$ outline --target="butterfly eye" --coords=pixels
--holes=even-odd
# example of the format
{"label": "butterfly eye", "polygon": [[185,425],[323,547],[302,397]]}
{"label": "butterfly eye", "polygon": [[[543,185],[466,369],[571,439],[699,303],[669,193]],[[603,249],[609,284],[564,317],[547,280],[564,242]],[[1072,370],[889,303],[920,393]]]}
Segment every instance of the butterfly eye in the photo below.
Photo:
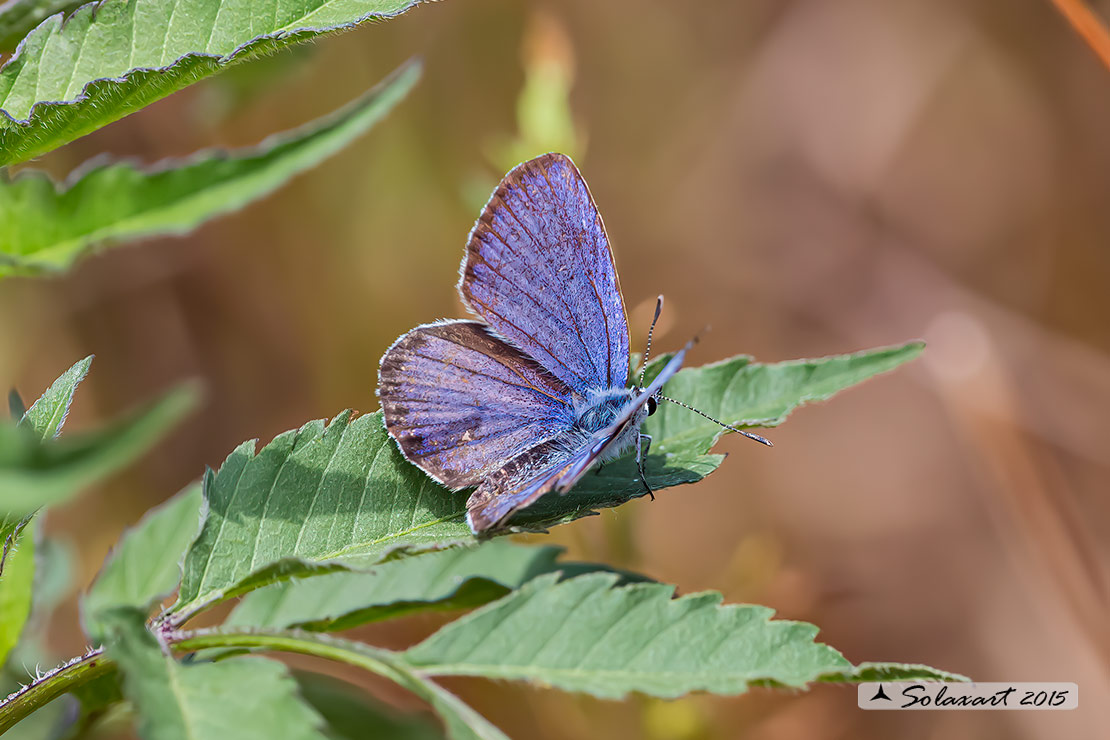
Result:
{"label": "butterfly eye", "polygon": [[647,415],[651,415],[655,413],[657,409],[657,402],[654,396],[650,396],[646,404],[647,410]]}

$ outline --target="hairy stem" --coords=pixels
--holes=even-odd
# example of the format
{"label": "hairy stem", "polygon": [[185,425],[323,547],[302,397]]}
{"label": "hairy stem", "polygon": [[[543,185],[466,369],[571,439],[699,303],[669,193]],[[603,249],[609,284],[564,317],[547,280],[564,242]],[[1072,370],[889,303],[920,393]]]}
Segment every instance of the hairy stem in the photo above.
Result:
{"label": "hairy stem", "polygon": [[10,695],[0,702],[0,734],[2,734],[22,719],[59,696],[115,669],[115,664],[104,655],[102,648],[96,648],[82,656],[75,658],[48,672]]}
{"label": "hairy stem", "polygon": [[[162,633],[163,643],[182,653],[208,648],[253,648],[309,655],[345,663],[386,677],[409,688],[421,680],[397,662],[394,652],[326,635],[296,630],[266,632],[248,629],[215,629],[188,630]],[[115,663],[106,656],[103,648],[97,648],[46,673],[0,701],[0,735],[22,719],[59,696],[115,669]]]}

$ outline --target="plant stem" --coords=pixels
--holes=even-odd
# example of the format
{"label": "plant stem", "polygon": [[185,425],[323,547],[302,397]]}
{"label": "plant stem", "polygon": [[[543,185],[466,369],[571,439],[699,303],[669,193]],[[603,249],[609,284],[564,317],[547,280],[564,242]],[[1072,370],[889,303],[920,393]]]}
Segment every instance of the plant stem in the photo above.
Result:
{"label": "plant stem", "polygon": [[295,630],[276,632],[263,632],[247,629],[213,629],[176,633],[169,636],[168,642],[172,642],[177,649],[194,650],[205,648],[233,648],[252,647],[303,654],[337,661],[373,672],[393,681],[429,703],[443,721],[450,737],[470,737],[491,740],[508,740],[501,731],[463,702],[431,680],[412,670],[396,652],[324,634]]}
{"label": "plant stem", "polygon": [[100,676],[106,674],[115,668],[115,664],[103,654],[103,648],[97,648],[52,670],[0,701],[0,734],[2,734],[22,719],[59,696]]}
{"label": "plant stem", "polygon": [[1050,0],[1059,11],[1106,66],[1110,69],[1110,33],[1105,24],[1095,12],[1082,0]]}
{"label": "plant stem", "polygon": [[[246,629],[203,629],[190,631],[169,632],[163,635],[164,642],[178,651],[186,652],[209,648],[260,648],[273,651],[303,654],[342,662],[386,677],[404,686],[411,686],[422,681],[400,665],[391,651],[326,635],[295,630],[268,632]],[[0,735],[22,719],[59,696],[115,669],[115,663],[106,656],[103,648],[97,648],[52,670],[0,701]]]}
{"label": "plant stem", "polygon": [[169,635],[167,641],[178,651],[193,651],[208,648],[260,648],[273,651],[294,653],[314,656],[340,662],[374,672],[404,685],[410,677],[409,672],[399,667],[392,651],[319,633],[296,630],[266,632],[255,629],[226,629],[214,628],[179,632]]}

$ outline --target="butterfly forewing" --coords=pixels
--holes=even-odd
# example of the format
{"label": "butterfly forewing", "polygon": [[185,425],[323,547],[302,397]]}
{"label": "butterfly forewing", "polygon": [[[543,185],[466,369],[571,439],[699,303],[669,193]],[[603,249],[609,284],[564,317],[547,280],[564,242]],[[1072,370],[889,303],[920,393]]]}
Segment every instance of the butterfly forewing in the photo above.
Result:
{"label": "butterfly forewing", "polygon": [[562,154],[547,154],[520,165],[508,173],[492,196],[470,235],[459,288],[465,304],[499,333],[580,394],[612,388],[623,388],[628,381],[629,339],[626,315],[608,239],[599,213],[585,183],[572,161]]}
{"label": "butterfly forewing", "polygon": [[525,451],[568,430],[574,421],[570,390],[531,358],[492,334],[487,326],[475,321],[449,321],[418,327],[399,339],[382,358],[378,391],[388,431],[397,441],[405,456],[442,484],[455,488],[478,484]]}

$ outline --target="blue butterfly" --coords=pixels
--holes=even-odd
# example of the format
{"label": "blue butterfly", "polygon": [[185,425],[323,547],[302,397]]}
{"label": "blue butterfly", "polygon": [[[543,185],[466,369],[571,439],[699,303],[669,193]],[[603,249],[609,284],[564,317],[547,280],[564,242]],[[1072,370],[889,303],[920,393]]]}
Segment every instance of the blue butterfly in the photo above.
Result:
{"label": "blue butterfly", "polygon": [[[618,457],[633,447],[644,488],[651,493],[643,472],[643,459],[652,440],[640,431],[644,419],[655,411],[664,384],[678,371],[692,342],[674,355],[646,388],[642,371],[638,383],[628,388],[630,356],[626,311],[604,225],[584,180],[569,157],[553,152],[521,164],[508,173],[492,195],[469,236],[458,288],[466,308],[481,320],[446,320],[420,326],[399,338],[381,359],[378,393],[387,429],[405,457],[442,484],[454,490],[476,486],[467,503],[467,521],[476,534],[503,526],[510,516],[551,491],[567,492],[594,464]],[[765,438],[716,422],[767,444]]]}

